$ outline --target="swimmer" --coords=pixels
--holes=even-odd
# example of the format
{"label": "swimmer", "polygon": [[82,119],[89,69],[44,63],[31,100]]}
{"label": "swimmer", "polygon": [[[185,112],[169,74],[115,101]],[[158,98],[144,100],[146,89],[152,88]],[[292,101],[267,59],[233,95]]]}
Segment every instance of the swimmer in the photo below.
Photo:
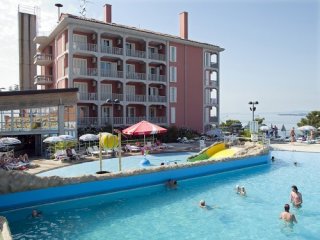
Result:
{"label": "swimmer", "polygon": [[241,192],[241,187],[238,185],[236,185],[235,189],[237,194],[240,194]]}
{"label": "swimmer", "polygon": [[271,158],[272,163],[273,162],[275,161],[275,157],[273,155]]}
{"label": "swimmer", "polygon": [[33,218],[40,217],[41,216],[41,212],[35,209],[33,209],[32,212],[32,214],[31,214]]}
{"label": "swimmer", "polygon": [[294,214],[292,214],[289,212],[290,208],[289,204],[285,204],[284,208],[284,212],[281,213],[279,218],[282,219],[287,222],[291,223],[295,222],[293,223],[297,223],[297,221]]}
{"label": "swimmer", "polygon": [[170,189],[176,189],[177,187],[177,181],[172,179],[169,179],[165,184],[165,186],[169,188]]}
{"label": "swimmer", "polygon": [[303,201],[302,199],[302,195],[298,190],[297,186],[293,185],[292,187],[292,191],[290,195],[291,202],[293,205],[294,206],[298,208],[302,206],[301,205]]}
{"label": "swimmer", "polygon": [[242,186],[239,194],[243,196],[246,196],[246,191],[244,187],[245,186]]}
{"label": "swimmer", "polygon": [[204,200],[201,200],[199,203],[199,207],[203,208],[207,208],[206,204]]}
{"label": "swimmer", "polygon": [[296,167],[298,163],[296,162],[294,162],[294,164]]}

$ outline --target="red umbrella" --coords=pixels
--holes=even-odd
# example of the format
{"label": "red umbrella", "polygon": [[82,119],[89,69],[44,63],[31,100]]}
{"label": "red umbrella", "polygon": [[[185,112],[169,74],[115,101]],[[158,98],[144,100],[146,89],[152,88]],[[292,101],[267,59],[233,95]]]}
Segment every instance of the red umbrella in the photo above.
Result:
{"label": "red umbrella", "polygon": [[142,121],[138,123],[131,126],[127,128],[122,131],[124,134],[131,135],[149,135],[154,134],[163,133],[167,131],[168,130],[157,125],[151,123],[147,121]]}

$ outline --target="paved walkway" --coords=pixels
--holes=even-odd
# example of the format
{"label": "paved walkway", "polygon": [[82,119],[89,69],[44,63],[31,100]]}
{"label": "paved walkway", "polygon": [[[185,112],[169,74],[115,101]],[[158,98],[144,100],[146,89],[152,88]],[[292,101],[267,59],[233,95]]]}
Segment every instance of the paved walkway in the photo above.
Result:
{"label": "paved walkway", "polygon": [[271,149],[275,150],[292,151],[309,152],[316,152],[320,153],[320,144],[315,144],[299,143],[295,142],[293,143],[288,143],[278,144],[280,143],[275,144],[271,144]]}

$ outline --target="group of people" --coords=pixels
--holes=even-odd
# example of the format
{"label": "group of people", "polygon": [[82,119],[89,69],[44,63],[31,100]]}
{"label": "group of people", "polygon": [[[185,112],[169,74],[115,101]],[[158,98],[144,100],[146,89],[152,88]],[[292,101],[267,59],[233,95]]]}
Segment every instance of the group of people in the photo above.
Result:
{"label": "group of people", "polygon": [[[290,196],[290,200],[293,206],[297,208],[300,208],[302,205],[303,200],[302,199],[302,195],[298,190],[297,186],[293,185],[292,188],[292,190]],[[285,204],[284,207],[284,211],[280,214],[280,218],[289,223],[297,223],[297,220],[294,214],[290,213],[290,206],[289,204]]]}
{"label": "group of people", "polygon": [[6,170],[11,167],[17,166],[18,167],[25,167],[30,163],[28,155],[26,153],[22,155],[22,154],[17,157],[15,157],[12,153],[11,155],[5,153],[0,156],[0,168],[6,169]]}

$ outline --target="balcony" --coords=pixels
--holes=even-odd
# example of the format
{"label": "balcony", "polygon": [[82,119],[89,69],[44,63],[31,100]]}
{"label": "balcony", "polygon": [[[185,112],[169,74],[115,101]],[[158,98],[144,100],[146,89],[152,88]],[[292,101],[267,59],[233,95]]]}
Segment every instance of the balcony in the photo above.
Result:
{"label": "balcony", "polygon": [[165,117],[149,117],[149,122],[156,124],[166,124],[167,122],[167,118]]}
{"label": "balcony", "polygon": [[46,66],[52,63],[53,62],[52,59],[52,54],[49,54],[39,53],[34,56],[34,64],[44,66]]}
{"label": "balcony", "polygon": [[127,94],[126,97],[126,101],[131,102],[145,102],[146,100],[146,95],[131,95]]}
{"label": "balcony", "polygon": [[218,117],[214,116],[210,116],[212,117],[209,117],[209,123],[217,123],[218,121]]}
{"label": "balcony", "polygon": [[96,117],[78,117],[77,124],[78,127],[84,127],[93,126],[97,126],[98,124],[98,118]]}
{"label": "balcony", "polygon": [[123,122],[124,118],[122,117],[102,117],[101,120],[101,125],[122,125],[124,124],[124,120]]}
{"label": "balcony", "polygon": [[217,81],[207,80],[205,82],[205,87],[212,88],[218,88],[218,82]]}
{"label": "balcony", "polygon": [[39,85],[48,85],[53,83],[53,80],[51,75],[38,75],[34,77],[34,84]]}
{"label": "balcony", "polygon": [[167,97],[165,96],[149,96],[148,98],[149,102],[166,102],[167,101]]}
{"label": "balcony", "polygon": [[213,106],[217,104],[217,99],[215,98],[213,99],[206,99],[205,104],[205,105],[209,106],[207,105],[212,106]]}
{"label": "balcony", "polygon": [[88,43],[78,42],[73,42],[73,48],[74,50],[83,51],[97,52],[97,44]]}
{"label": "balcony", "polygon": [[150,59],[154,60],[165,61],[166,59],[165,60],[165,56],[164,54],[154,53],[149,52],[148,57]]}
{"label": "balcony", "polygon": [[74,67],[73,70],[73,74],[77,76],[98,76],[97,68],[78,68]]}
{"label": "balcony", "polygon": [[106,46],[101,46],[101,52],[104,53],[116,55],[123,55],[123,49],[121,48]]}
{"label": "balcony", "polygon": [[140,116],[142,117],[127,117],[126,120],[126,124],[129,125],[134,124],[146,119],[146,117],[144,116]]}
{"label": "balcony", "polygon": [[144,73],[128,72],[127,71],[126,77],[127,79],[140,80],[146,80],[146,74]]}
{"label": "balcony", "polygon": [[105,70],[101,70],[101,77],[105,77],[116,78],[123,78],[123,72],[121,71],[113,71]]}
{"label": "balcony", "polygon": [[140,58],[146,58],[146,52],[144,51],[137,50],[127,49],[126,52],[126,56],[128,56]]}
{"label": "balcony", "polygon": [[149,74],[148,77],[149,80],[152,81],[162,82],[166,82],[166,76],[164,75],[153,74]]}
{"label": "balcony", "polygon": [[89,101],[93,101],[97,100],[97,93],[81,92],[79,92],[79,100]]}
{"label": "balcony", "polygon": [[118,99],[119,101],[123,101],[123,94],[115,93],[109,93],[101,92],[101,101],[106,101],[108,99]]}

